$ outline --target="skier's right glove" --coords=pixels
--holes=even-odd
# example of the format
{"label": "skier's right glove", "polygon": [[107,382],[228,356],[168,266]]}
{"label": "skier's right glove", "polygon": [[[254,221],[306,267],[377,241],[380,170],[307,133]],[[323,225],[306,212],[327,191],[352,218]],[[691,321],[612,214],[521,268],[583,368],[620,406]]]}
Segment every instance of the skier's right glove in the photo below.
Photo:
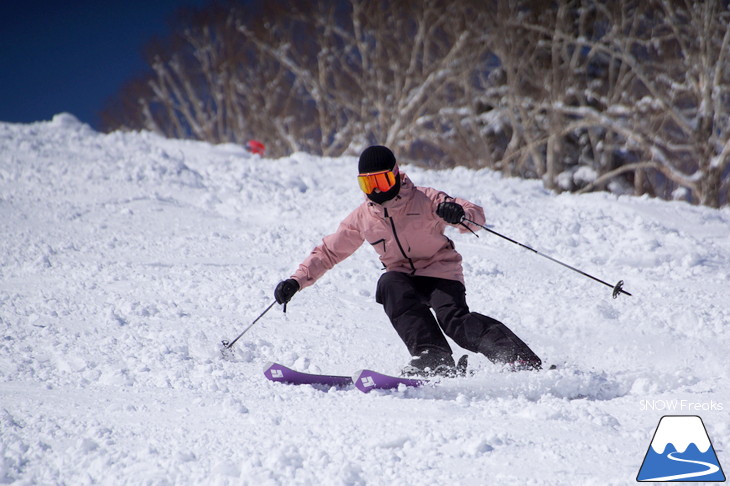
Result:
{"label": "skier's right glove", "polygon": [[284,304],[288,303],[297,291],[299,291],[300,287],[299,283],[295,280],[290,278],[286,280],[282,281],[276,286],[274,294],[277,304]]}
{"label": "skier's right glove", "polygon": [[456,202],[446,201],[439,204],[435,213],[450,224],[457,224],[462,222],[465,217],[465,212],[462,206]]}

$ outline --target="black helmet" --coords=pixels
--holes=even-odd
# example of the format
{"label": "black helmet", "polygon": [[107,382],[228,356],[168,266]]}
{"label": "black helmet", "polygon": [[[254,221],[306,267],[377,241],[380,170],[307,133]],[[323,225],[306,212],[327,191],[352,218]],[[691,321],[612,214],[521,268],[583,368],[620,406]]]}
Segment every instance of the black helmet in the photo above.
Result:
{"label": "black helmet", "polygon": [[[360,156],[358,164],[360,186],[371,201],[380,204],[392,199],[400,192],[400,179],[395,157],[391,150],[383,146],[371,146],[364,150]],[[381,188],[390,187],[386,190],[381,190]],[[376,184],[376,177],[380,184]]]}

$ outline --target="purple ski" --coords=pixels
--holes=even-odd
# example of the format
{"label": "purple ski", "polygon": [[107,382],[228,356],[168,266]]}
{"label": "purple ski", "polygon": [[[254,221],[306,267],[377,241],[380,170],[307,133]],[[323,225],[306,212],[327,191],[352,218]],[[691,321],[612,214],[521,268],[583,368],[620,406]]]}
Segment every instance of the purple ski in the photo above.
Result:
{"label": "purple ski", "polygon": [[277,363],[268,363],[264,369],[264,374],[268,380],[298,385],[302,384],[317,385],[340,387],[345,387],[352,384],[352,378],[348,376],[342,376],[304,373],[292,369]]}
{"label": "purple ski", "polygon": [[367,393],[375,389],[395,389],[402,385],[409,387],[418,387],[428,383],[428,380],[422,379],[406,378],[387,375],[370,370],[361,370],[354,375],[353,378],[356,387],[362,392]]}

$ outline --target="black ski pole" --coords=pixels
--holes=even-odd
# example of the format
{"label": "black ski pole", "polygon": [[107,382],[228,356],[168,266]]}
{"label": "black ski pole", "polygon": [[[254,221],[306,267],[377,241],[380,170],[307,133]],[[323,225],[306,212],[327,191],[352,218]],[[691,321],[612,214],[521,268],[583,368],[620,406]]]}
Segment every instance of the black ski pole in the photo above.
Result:
{"label": "black ski pole", "polygon": [[276,304],[276,300],[274,300],[258,317],[231,342],[224,340],[221,342],[222,346],[225,350],[229,350],[247,331],[253,327],[256,322],[260,319]]}
{"label": "black ski pole", "polygon": [[[479,227],[514,244],[518,245],[539,255],[572,270],[613,289],[612,295],[615,300],[621,293],[631,296],[632,294],[622,289],[624,282],[622,279],[613,285],[558,260],[540,252],[526,245],[490,229],[485,226],[468,219],[464,218],[461,224],[471,231],[464,223],[469,223]],[[478,235],[472,231],[477,237]]]}

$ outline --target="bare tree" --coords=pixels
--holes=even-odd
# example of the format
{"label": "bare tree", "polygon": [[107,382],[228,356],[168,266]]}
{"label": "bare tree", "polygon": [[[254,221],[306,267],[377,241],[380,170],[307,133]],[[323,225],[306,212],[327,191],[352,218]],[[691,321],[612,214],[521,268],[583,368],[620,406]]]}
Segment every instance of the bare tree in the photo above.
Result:
{"label": "bare tree", "polygon": [[[551,189],[576,189],[572,185],[555,179],[566,169],[589,166],[597,176],[581,189],[586,192],[630,175],[634,192],[671,197],[678,187],[685,187],[695,202],[716,207],[727,202],[730,128],[728,124],[728,53],[730,37],[730,11],[717,0],[701,3],[664,0],[640,2],[626,0],[605,4],[595,1],[561,2],[537,19],[521,19],[512,11],[509,24],[527,39],[533,39],[527,52],[533,53],[528,64],[511,58],[512,77],[521,81],[507,83],[511,90],[517,90],[513,119],[519,133],[537,133],[518,146],[518,154],[530,153],[533,168]],[[523,79],[539,80],[531,93],[524,92]],[[572,145],[573,156],[565,153],[566,145]],[[538,126],[531,132],[524,120]],[[525,8],[525,4],[511,4],[516,9]]]}
{"label": "bare tree", "polygon": [[480,66],[486,49],[481,35],[469,25],[484,12],[466,2],[445,16],[449,2],[440,0],[412,1],[377,1],[353,0],[337,3],[311,1],[291,2],[268,2],[265,14],[265,28],[257,28],[241,22],[238,29],[263,57],[267,56],[286,68],[314,104],[306,118],[316,125],[311,128],[318,133],[316,152],[328,155],[337,155],[369,142],[386,144],[407,153],[418,150],[419,144],[430,144],[434,138],[441,139],[445,129],[452,121],[446,108],[455,104],[460,108],[464,105],[463,93],[474,90],[467,80]]}
{"label": "bare tree", "polygon": [[726,0],[695,2],[688,0],[563,0],[548,3],[537,0],[298,0],[259,0],[215,5],[181,15],[181,24],[168,42],[151,44],[149,51],[150,74],[129,83],[101,117],[108,129],[146,129],[174,137],[241,143],[251,138],[262,138],[273,156],[300,151],[333,156],[360,151],[366,144],[379,143],[394,147],[401,157],[433,167],[461,165],[492,168],[513,176],[541,178],[546,187],[558,191],[607,190],[671,198],[678,197],[715,207],[728,203],[730,171],[730,62],[730,11]]}

